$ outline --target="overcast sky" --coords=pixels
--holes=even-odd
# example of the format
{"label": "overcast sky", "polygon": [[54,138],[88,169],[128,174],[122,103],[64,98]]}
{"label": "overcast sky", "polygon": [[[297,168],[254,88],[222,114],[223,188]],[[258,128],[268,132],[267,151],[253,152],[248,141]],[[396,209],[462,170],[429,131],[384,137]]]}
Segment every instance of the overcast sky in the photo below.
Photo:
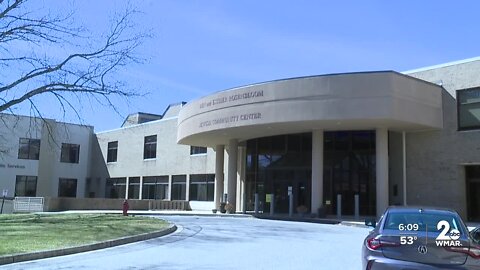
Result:
{"label": "overcast sky", "polygon": [[[161,114],[169,104],[184,101],[190,101],[213,92],[247,84],[290,77],[356,71],[387,70],[401,71],[479,56],[480,30],[477,18],[480,2],[476,1],[272,1],[179,1],[152,0],[148,1],[130,1],[143,13],[137,20],[138,28],[150,30],[155,37],[146,42],[139,53],[148,60],[145,65],[128,68],[122,75],[129,83],[150,94],[131,100],[129,104],[120,103],[120,115],[109,109],[87,106],[80,110],[85,123],[94,126],[96,131],[101,131],[118,128],[127,114],[139,111]],[[128,1],[118,0],[80,0],[69,4],[75,11],[75,20],[96,32],[108,28],[109,16],[115,11],[124,9]],[[63,7],[65,0],[44,0],[39,2],[44,8]],[[76,117],[60,116],[53,111],[46,110],[47,116],[67,121],[76,121]],[[22,108],[18,108],[16,113],[22,113]]]}

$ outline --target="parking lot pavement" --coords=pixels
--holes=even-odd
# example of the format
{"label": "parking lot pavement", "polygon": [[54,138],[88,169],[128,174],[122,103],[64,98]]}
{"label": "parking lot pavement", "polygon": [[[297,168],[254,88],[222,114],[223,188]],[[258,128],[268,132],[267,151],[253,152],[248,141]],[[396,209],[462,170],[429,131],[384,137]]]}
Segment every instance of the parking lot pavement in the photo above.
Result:
{"label": "parking lot pavement", "polygon": [[0,269],[356,269],[360,269],[361,244],[369,229],[349,226],[316,224],[309,223],[265,220],[250,218],[208,217],[184,216],[168,216],[163,218],[173,222],[178,226],[177,232],[164,237],[107,249],[66,256],[8,265],[0,267]]}

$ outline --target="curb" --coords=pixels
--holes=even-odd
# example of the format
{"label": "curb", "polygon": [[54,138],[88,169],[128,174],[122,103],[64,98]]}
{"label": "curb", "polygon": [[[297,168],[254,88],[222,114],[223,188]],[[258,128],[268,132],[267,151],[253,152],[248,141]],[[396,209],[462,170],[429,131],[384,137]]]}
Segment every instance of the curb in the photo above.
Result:
{"label": "curb", "polygon": [[[357,222],[345,221],[341,221],[339,225],[354,227],[363,228],[369,228],[369,227],[361,223]],[[371,226],[370,228],[373,230],[373,229]]]}
{"label": "curb", "polygon": [[176,231],[177,229],[176,225],[172,224],[164,230],[141,234],[139,235],[129,236],[103,242],[73,247],[62,249],[42,251],[37,252],[3,256],[0,256],[0,265],[2,265],[20,262],[34,260],[67,255],[112,247],[126,244],[136,242],[142,241],[167,235]]}
{"label": "curb", "polygon": [[259,215],[254,215],[255,218],[262,219],[270,220],[285,221],[300,222],[315,223],[320,224],[337,225],[341,223],[341,221],[330,219],[324,219],[301,217],[297,217],[279,216]]}
{"label": "curb", "polygon": [[218,214],[208,213],[203,214],[193,213],[187,213],[183,214],[175,213],[145,213],[147,214],[142,213],[140,214],[133,214],[136,215],[140,215],[159,216],[192,216],[205,217],[203,216],[212,217],[222,217],[229,218],[227,217],[238,218],[251,218],[255,217],[253,215],[245,214]]}

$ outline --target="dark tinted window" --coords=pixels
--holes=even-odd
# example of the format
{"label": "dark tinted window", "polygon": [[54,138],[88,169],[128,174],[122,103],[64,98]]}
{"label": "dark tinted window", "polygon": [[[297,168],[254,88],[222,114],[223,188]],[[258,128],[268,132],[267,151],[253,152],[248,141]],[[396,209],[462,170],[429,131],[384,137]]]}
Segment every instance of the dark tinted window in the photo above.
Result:
{"label": "dark tinted window", "polygon": [[446,220],[450,225],[450,229],[456,229],[462,231],[460,228],[460,221],[453,215],[446,214],[428,213],[396,212],[391,212],[386,216],[386,220],[384,225],[384,229],[399,230],[400,223],[406,226],[408,224],[418,224],[419,228],[419,231],[423,231],[438,232],[437,225],[439,221]]}
{"label": "dark tinted window", "polygon": [[474,88],[472,89],[461,90],[457,91],[458,128],[460,130],[480,129],[480,88]]}
{"label": "dark tinted window", "polygon": [[185,200],[186,198],[186,175],[173,175],[172,178],[172,192],[171,196],[172,196],[171,200]]}
{"label": "dark tinted window", "polygon": [[77,191],[77,179],[73,179],[61,178],[59,180],[58,197],[76,197]]}
{"label": "dark tinted window", "polygon": [[107,158],[107,162],[116,162],[117,160],[118,145],[118,141],[113,141],[115,142],[110,142],[108,143]]}
{"label": "dark tinted window", "polygon": [[19,141],[18,159],[24,159],[39,160],[40,146],[40,140],[38,139],[20,138]]}
{"label": "dark tinted window", "polygon": [[169,177],[167,176],[150,176],[148,177],[143,177],[143,183],[142,198],[145,199],[152,199],[161,200],[168,199],[168,193]]}
{"label": "dark tinted window", "polygon": [[196,174],[194,175],[190,175],[190,193],[189,200],[198,201],[214,201],[214,184],[215,174]]}
{"label": "dark tinted window", "polygon": [[15,195],[15,196],[36,197],[37,178],[36,176],[16,176]]}
{"label": "dark tinted window", "polygon": [[190,151],[190,155],[203,154],[207,153],[207,148],[205,147],[191,146]]}
{"label": "dark tinted window", "polygon": [[126,188],[126,178],[107,178],[106,182],[105,197],[108,198],[125,198]]}
{"label": "dark tinted window", "polygon": [[79,157],[80,145],[76,144],[74,144],[62,143],[61,153],[61,157],[60,161],[64,163],[79,163]]}
{"label": "dark tinted window", "polygon": [[144,159],[147,159],[156,158],[157,137],[156,135],[155,135],[151,135],[153,136],[146,136],[144,140]]}

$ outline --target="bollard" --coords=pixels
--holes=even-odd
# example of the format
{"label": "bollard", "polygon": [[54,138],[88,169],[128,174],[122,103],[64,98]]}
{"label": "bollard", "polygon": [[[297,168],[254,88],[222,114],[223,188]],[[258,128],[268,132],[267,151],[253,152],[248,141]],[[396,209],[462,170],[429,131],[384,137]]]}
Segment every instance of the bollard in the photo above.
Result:
{"label": "bollard", "polygon": [[247,199],[246,192],[243,192],[243,204],[242,202],[243,212],[242,210],[243,214],[246,214],[247,203],[246,202]]}
{"label": "bollard", "polygon": [[271,195],[270,210],[270,214],[271,216],[274,215],[274,211],[275,197],[273,193]]}
{"label": "bollard", "polygon": [[337,218],[340,219],[342,214],[341,212],[342,206],[342,196],[341,194],[337,194]]}
{"label": "bollard", "polygon": [[289,195],[289,217],[292,217],[293,213],[293,195],[291,192]]}
{"label": "bollard", "polygon": [[359,195],[357,194],[354,195],[354,199],[355,205],[354,204],[355,214],[355,219],[358,220],[360,219],[359,214]]}
{"label": "bollard", "polygon": [[259,198],[258,193],[255,193],[254,196],[254,210],[255,214],[258,214],[259,200]]}

